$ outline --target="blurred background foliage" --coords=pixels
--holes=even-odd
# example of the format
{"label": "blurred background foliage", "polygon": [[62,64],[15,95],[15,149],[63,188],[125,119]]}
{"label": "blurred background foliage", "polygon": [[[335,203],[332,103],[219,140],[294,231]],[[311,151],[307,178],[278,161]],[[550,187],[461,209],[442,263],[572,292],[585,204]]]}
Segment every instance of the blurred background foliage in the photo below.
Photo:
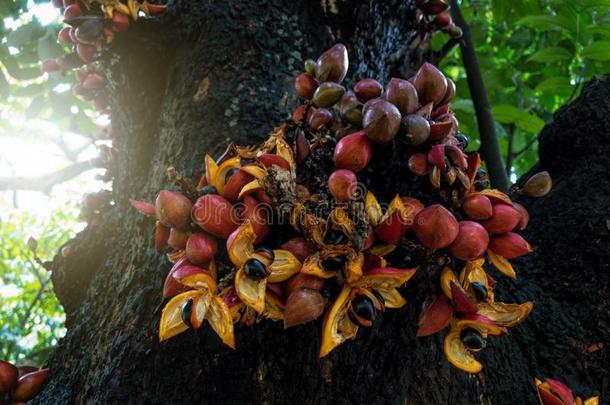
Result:
{"label": "blurred background foliage", "polygon": [[[537,160],[537,135],[556,109],[578,95],[583,83],[594,75],[608,72],[610,61],[610,0],[462,0],[460,4],[465,18],[469,21],[497,126],[500,143],[511,180],[526,172]],[[73,72],[41,74],[39,61],[68,51],[56,41],[60,25],[59,12],[46,0],[0,0],[0,179],[12,176],[38,176],[97,155],[98,135],[108,123],[107,118],[98,116],[89,105],[72,94]],[[64,334],[62,309],[53,294],[48,272],[37,263],[26,241],[32,236],[38,240],[38,255],[44,260],[50,260],[61,246],[83,227],[77,206],[84,192],[100,189],[103,183],[95,179],[96,171],[89,171],[72,180],[41,192],[5,189],[0,192],[0,358],[21,363],[43,364],[51,346]],[[479,145],[476,121],[458,46],[440,61],[440,67],[457,83],[457,96],[452,104],[464,133],[471,139],[469,150],[476,150]],[[433,49],[441,49],[448,36],[437,33],[432,39]]]}

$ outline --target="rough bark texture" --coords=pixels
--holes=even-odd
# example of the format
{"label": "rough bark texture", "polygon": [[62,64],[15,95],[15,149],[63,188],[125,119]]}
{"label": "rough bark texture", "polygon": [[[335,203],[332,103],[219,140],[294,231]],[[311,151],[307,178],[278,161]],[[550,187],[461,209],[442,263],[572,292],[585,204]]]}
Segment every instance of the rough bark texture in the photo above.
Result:
{"label": "rough bark texture", "polygon": [[126,403],[282,403],[535,404],[534,376],[564,377],[579,393],[608,395],[607,348],[589,354],[585,348],[594,343],[610,341],[608,309],[608,203],[610,182],[604,172],[608,168],[607,138],[610,131],[610,78],[589,85],[580,99],[557,113],[555,122],[545,128],[540,145],[542,168],[550,170],[557,186],[549,198],[527,202],[532,218],[527,237],[537,246],[534,254],[518,262],[520,279],[515,283],[500,279],[500,299],[537,302],[533,316],[507,337],[495,339],[481,357],[486,369],[475,378],[453,369],[442,355],[442,336],[415,338],[417,320],[425,294],[415,278],[404,291],[411,303],[405,308],[388,312],[376,327],[342,346],[322,361],[317,359],[320,321],[284,331],[279,323],[265,321],[252,327],[237,326],[237,351],[225,348],[209,328],[188,332],[161,344],[157,337],[163,281],[171,264],[152,249],[153,221],[134,212],[127,198],[152,200],[158,190],[169,186],[164,169],[171,164],[189,176],[201,173],[203,152],[219,153],[229,139],[244,143],[256,143],[285,116],[295,101],[291,93],[292,79],[306,57],[315,56],[337,40],[347,43],[351,59],[350,77],[355,79],[367,74],[387,80],[389,56],[401,46],[412,31],[415,12],[408,2],[393,1],[347,2],[236,1],[216,2],[193,0],[172,4],[172,12],[160,22],[138,25],[114,44],[115,59],[111,60],[114,91],[113,122],[118,172],[114,185],[116,208],[101,224],[89,227],[73,241],[73,255],[55,260],[54,287],[67,312],[68,331],[49,360],[52,378],[35,402],[42,404],[93,403],[105,404]]}

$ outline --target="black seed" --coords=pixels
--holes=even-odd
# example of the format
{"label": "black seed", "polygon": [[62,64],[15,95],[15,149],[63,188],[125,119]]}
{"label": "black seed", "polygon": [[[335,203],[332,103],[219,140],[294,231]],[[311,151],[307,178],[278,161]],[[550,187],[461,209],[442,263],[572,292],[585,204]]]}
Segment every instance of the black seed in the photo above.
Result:
{"label": "black seed", "polygon": [[331,229],[327,231],[323,241],[327,244],[339,245],[340,244],[345,244],[349,241],[348,240],[347,236],[341,231]]}
{"label": "black seed", "polygon": [[460,338],[461,340],[467,348],[473,351],[478,351],[484,348],[486,344],[485,340],[483,338],[480,333],[476,330],[471,328],[465,328],[461,333]]}
{"label": "black seed", "polygon": [[202,195],[213,194],[217,194],[217,189],[212,185],[207,185],[205,186],[199,190],[199,193]]}
{"label": "black seed", "polygon": [[183,305],[181,313],[181,318],[184,323],[190,327],[192,327],[191,321],[192,309],[194,301],[191,297],[187,302]]}
{"label": "black seed", "polygon": [[370,321],[374,321],[376,317],[376,311],[373,302],[367,297],[363,295],[358,295],[352,300],[351,305],[355,313],[360,317],[366,320]]}
{"label": "black seed", "polygon": [[330,272],[337,271],[343,269],[344,266],[347,261],[347,259],[345,255],[341,255],[339,256],[331,257],[326,259],[322,261],[322,267],[324,271]]}
{"label": "black seed", "polygon": [[477,171],[475,178],[478,179],[485,177],[487,174],[486,170],[482,168],[479,168]]}
{"label": "black seed", "polygon": [[469,142],[468,137],[461,133],[459,133],[454,137],[460,142],[460,146],[462,150],[465,150],[468,146]]}
{"label": "black seed", "polygon": [[269,248],[265,247],[259,247],[255,252],[267,258],[272,262],[274,259],[275,258],[273,250]]}
{"label": "black seed", "polygon": [[479,191],[483,190],[489,187],[489,181],[487,180],[479,180],[475,182],[475,188],[478,192]]}
{"label": "black seed", "polygon": [[256,259],[250,259],[244,264],[243,269],[246,275],[250,278],[256,280],[261,280],[267,276],[267,271],[265,265],[260,261]]}
{"label": "black seed", "polygon": [[472,282],[471,285],[474,294],[478,300],[482,301],[486,300],[487,296],[487,288],[482,283],[476,282]]}
{"label": "black seed", "polygon": [[225,184],[230,178],[230,177],[239,171],[239,168],[232,168],[226,173],[225,178]]}

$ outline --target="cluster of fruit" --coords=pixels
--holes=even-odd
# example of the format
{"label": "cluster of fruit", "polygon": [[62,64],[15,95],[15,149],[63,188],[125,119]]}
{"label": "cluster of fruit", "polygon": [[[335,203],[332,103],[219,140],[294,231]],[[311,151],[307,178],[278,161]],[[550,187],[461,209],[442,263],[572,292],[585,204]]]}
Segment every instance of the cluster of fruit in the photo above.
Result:
{"label": "cluster of fruit", "polygon": [[[477,153],[465,154],[468,139],[458,131],[458,124],[448,104],[455,92],[455,85],[434,66],[426,63],[408,80],[392,78],[386,86],[371,78],[359,80],[350,92],[342,84],[349,65],[346,47],[339,43],[317,58],[305,62],[305,71],[295,79],[295,91],[304,101],[286,122],[275,128],[265,142],[255,147],[230,146],[217,160],[205,155],[205,172],[195,188],[182,178],[180,192],[162,190],[153,204],[131,199],[132,205],[144,214],[157,217],[155,242],[158,252],[170,245],[168,256],[174,264],[165,281],[163,295],[167,301],[160,322],[161,341],[192,328],[197,329],[206,319],[226,345],[235,347],[234,323],[252,324],[264,318],[282,321],[286,329],[323,317],[320,357],[377,321],[386,308],[400,308],[407,303],[398,290],[419,270],[422,285],[430,294],[422,313],[418,335],[426,336],[451,326],[443,347],[450,362],[466,372],[477,373],[482,367],[471,354],[484,347],[488,335],[501,335],[528,316],[533,303],[507,304],[494,301],[494,280],[485,269],[486,262],[514,279],[515,273],[508,260],[530,252],[531,247],[517,232],[527,226],[528,212],[502,192],[491,189]],[[519,191],[532,196],[542,196],[550,191],[550,177],[542,172]]]}
{"label": "cluster of fruit", "polygon": [[0,360],[0,404],[8,404],[15,405],[22,404],[34,398],[42,389],[48,377],[48,369],[41,369],[31,366],[16,366],[9,362]]}
{"label": "cluster of fruit", "polygon": [[105,94],[106,80],[104,71],[100,64],[95,62],[96,58],[104,46],[112,41],[116,33],[126,30],[131,24],[130,20],[136,21],[140,16],[157,15],[166,12],[166,6],[149,3],[145,0],[141,2],[134,0],[50,0],[55,7],[63,9],[64,22],[66,26],[61,29],[58,34],[58,43],[72,47],[72,52],[53,59],[45,59],[42,63],[42,69],[46,72],[54,72],[75,69],[78,82],[74,87],[74,92],[88,101],[93,101],[96,110],[107,113],[108,107],[107,94]]}
{"label": "cluster of fruit", "polygon": [[449,6],[444,0],[415,0],[415,5],[421,12],[420,20],[425,36],[425,32],[437,29],[445,33],[454,38],[460,38],[463,32],[459,26],[455,25],[449,13],[447,13]]}
{"label": "cluster of fruit", "polygon": [[580,397],[574,395],[571,389],[563,383],[554,379],[547,378],[544,382],[538,379],[535,379],[535,383],[541,405],[599,405],[599,397],[592,397],[583,401]]}

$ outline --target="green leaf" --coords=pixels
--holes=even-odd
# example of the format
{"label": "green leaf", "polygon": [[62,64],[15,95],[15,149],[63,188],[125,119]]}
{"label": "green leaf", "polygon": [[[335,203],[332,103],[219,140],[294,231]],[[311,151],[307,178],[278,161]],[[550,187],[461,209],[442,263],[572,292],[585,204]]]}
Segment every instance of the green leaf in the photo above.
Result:
{"label": "green leaf", "polygon": [[451,104],[451,108],[454,110],[458,110],[463,111],[467,113],[474,114],[474,110],[473,103],[471,99],[457,99],[459,100],[452,101]]}
{"label": "green leaf", "polygon": [[574,57],[572,52],[565,48],[561,47],[547,47],[539,50],[529,57],[529,61],[541,62],[545,63],[550,62],[555,62],[565,60],[569,60]]}
{"label": "green leaf", "polygon": [[40,61],[44,60],[48,58],[55,58],[60,56],[64,54],[61,46],[57,43],[57,39],[49,33],[46,35],[38,39],[38,57]]}
{"label": "green leaf", "polygon": [[548,92],[552,93],[559,92],[571,87],[571,86],[567,77],[562,77],[558,76],[556,77],[551,77],[544,80],[537,84],[535,89],[539,92]]}
{"label": "green leaf", "polygon": [[505,104],[501,104],[493,107],[492,110],[493,115],[496,120],[497,121],[504,124],[510,124],[515,122],[519,117],[519,110],[515,107],[511,105]]}
{"label": "green leaf", "polygon": [[38,38],[46,32],[42,27],[38,21],[34,20],[31,22],[23,25],[12,31],[8,34],[6,38],[8,46],[12,46],[18,48],[30,43]]}
{"label": "green leaf", "polygon": [[29,119],[37,118],[40,114],[46,104],[45,98],[43,95],[39,95],[33,99],[29,105],[26,110],[26,117]]}
{"label": "green leaf", "polygon": [[517,21],[516,25],[523,25],[540,32],[550,29],[557,29],[574,39],[576,33],[574,24],[564,17],[556,15],[534,15],[532,16],[527,16]]}
{"label": "green leaf", "polygon": [[10,76],[17,80],[31,80],[39,77],[43,74],[39,67],[21,67],[16,58],[12,55],[7,57],[3,59],[3,63],[6,69]]}
{"label": "green leaf", "polygon": [[610,41],[596,41],[585,47],[583,54],[585,58],[602,61],[610,60]]}
{"label": "green leaf", "polygon": [[3,72],[0,69],[0,98],[3,102],[7,98],[10,92],[10,89],[9,84]]}
{"label": "green leaf", "polygon": [[32,97],[38,95],[43,92],[45,88],[44,85],[40,84],[32,84],[27,86],[16,89],[12,94],[17,97]]}

